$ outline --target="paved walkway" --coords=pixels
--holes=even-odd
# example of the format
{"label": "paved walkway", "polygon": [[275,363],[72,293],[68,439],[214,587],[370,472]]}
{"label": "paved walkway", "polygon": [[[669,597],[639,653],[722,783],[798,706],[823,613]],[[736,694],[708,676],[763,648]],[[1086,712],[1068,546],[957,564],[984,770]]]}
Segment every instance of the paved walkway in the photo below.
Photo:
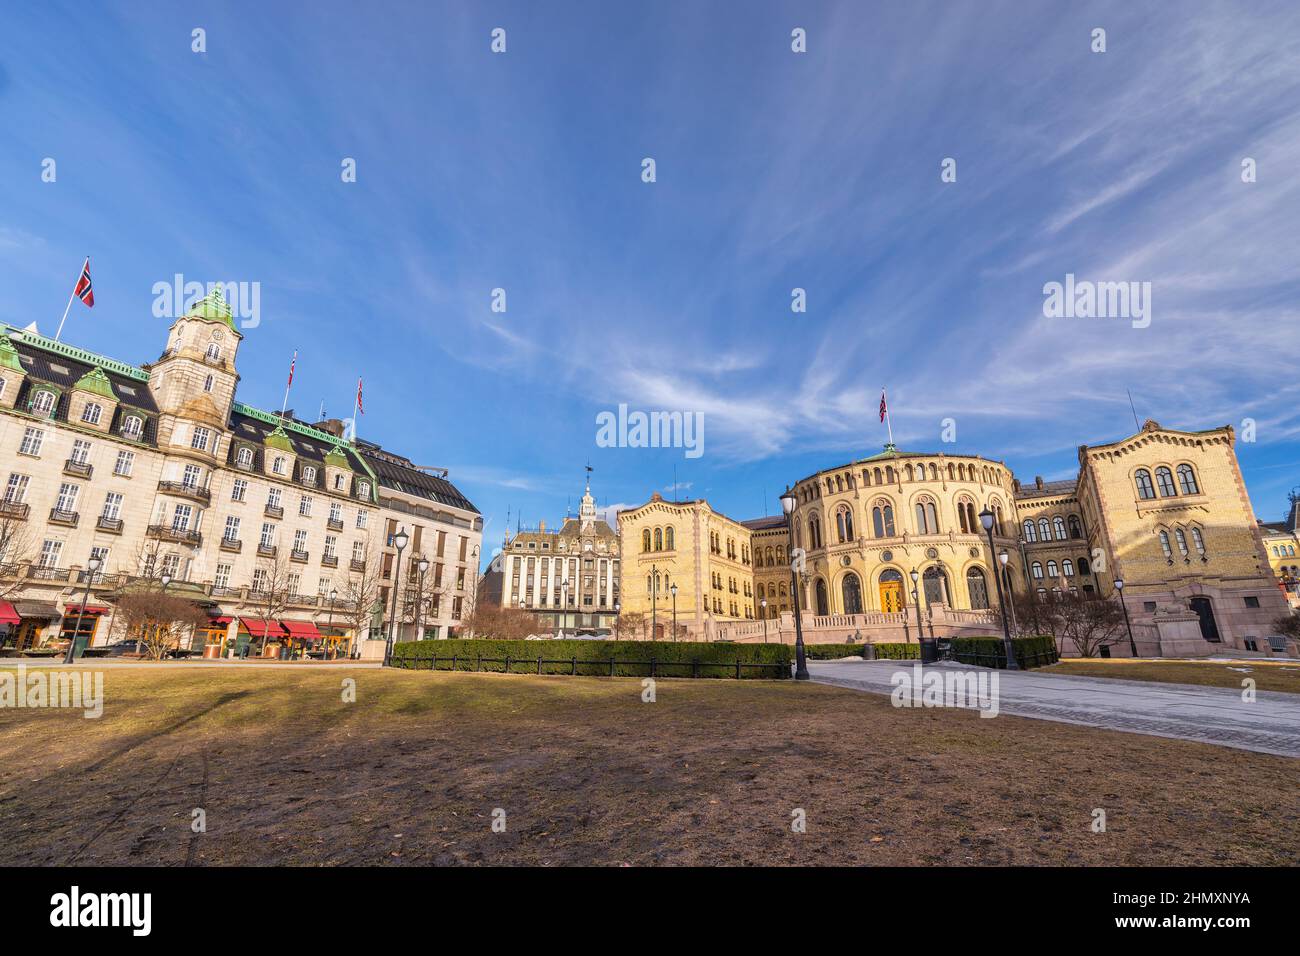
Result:
{"label": "paved walkway", "polygon": [[[1243,702],[1240,690],[1179,684],[999,671],[999,709],[1002,714],[1106,728],[1121,731],[1177,738],[1278,755],[1300,757],[1300,694],[1258,691],[1254,703]],[[884,695],[892,692],[891,675],[901,669],[911,669],[913,662],[891,661],[808,661],[812,680]],[[939,664],[925,668],[981,670],[954,664]]]}

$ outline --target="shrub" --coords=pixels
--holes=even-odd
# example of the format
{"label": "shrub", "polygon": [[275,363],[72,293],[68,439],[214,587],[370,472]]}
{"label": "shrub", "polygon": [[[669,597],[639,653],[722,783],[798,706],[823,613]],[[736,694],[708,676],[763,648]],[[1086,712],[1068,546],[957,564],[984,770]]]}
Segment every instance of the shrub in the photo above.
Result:
{"label": "shrub", "polygon": [[404,668],[473,671],[482,670],[499,672],[591,676],[736,678],[738,661],[741,679],[785,679],[791,677],[792,648],[782,644],[741,644],[718,642],[645,642],[584,640],[508,641],[483,639],[452,639],[397,643],[393,650],[393,665]]}
{"label": "shrub", "polygon": [[[952,643],[952,653],[955,660],[968,664],[1001,668],[1005,668],[1005,651],[1003,637],[979,637],[975,638],[953,638]],[[1049,636],[1013,638],[1013,649],[1018,665],[1023,669],[1047,665],[1057,660],[1055,641]]]}
{"label": "shrub", "polygon": [[851,656],[860,657],[864,656],[864,650],[867,645],[863,643],[843,643],[839,644],[805,644],[805,655],[808,660],[832,660]]}
{"label": "shrub", "polygon": [[912,643],[884,642],[885,643],[874,643],[875,654],[877,659],[894,660],[905,660],[920,659],[920,644]]}

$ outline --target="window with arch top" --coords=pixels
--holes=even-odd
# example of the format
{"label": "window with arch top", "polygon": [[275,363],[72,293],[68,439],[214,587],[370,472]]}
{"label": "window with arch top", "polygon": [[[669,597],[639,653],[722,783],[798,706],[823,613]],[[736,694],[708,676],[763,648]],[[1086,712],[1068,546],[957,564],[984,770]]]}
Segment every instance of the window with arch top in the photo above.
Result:
{"label": "window with arch top", "polygon": [[1175,489],[1173,477],[1171,470],[1167,467],[1161,466],[1156,469],[1156,482],[1160,496],[1165,497],[1175,496],[1177,493]]}
{"label": "window with arch top", "polygon": [[1178,465],[1177,472],[1180,486],[1182,490],[1183,494],[1198,494],[1199,490],[1195,474],[1193,468],[1187,464]]}
{"label": "window with arch top", "polygon": [[652,548],[652,534],[651,529],[643,529],[642,538],[643,552],[649,552]]}
{"label": "window with arch top", "polygon": [[836,527],[839,543],[851,542],[854,538],[853,518],[851,509],[846,505],[840,505],[836,512]]}
{"label": "window with arch top", "polygon": [[1139,499],[1154,499],[1156,496],[1150,473],[1147,469],[1143,468],[1138,470],[1133,474]]}
{"label": "window with arch top", "polygon": [[1036,528],[1034,522],[1030,519],[1026,519],[1023,523],[1023,532],[1026,543],[1034,543],[1037,541]]}

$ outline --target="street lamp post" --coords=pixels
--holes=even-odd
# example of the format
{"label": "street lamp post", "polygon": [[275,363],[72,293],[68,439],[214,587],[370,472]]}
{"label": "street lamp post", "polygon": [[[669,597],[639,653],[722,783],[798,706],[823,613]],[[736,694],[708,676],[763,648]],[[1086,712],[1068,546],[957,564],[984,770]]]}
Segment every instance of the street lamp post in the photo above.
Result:
{"label": "street lamp post", "polygon": [[919,595],[919,587],[918,583],[920,576],[919,572],[915,567],[910,571],[909,575],[913,585],[911,592],[916,616],[918,644],[920,643],[923,634]]}
{"label": "street lamp post", "polygon": [[616,601],[614,604],[615,620],[613,630],[616,638],[618,640],[621,629],[620,623],[621,607],[621,602]]}
{"label": "street lamp post", "polygon": [[675,582],[670,585],[670,590],[672,598],[672,624],[673,640],[675,643],[677,639],[676,620],[676,599],[678,588]]}
{"label": "street lamp post", "polygon": [[[1006,660],[1006,669],[1011,670],[1019,669],[1014,653],[1011,640],[1008,616],[1000,572],[997,570],[998,562],[995,558],[996,553],[994,549],[993,528],[995,520],[994,513],[986,506],[979,514],[979,518],[988,538],[990,560],[990,564],[994,571],[996,579],[1000,613],[1004,634],[1004,644]],[[1006,561],[1004,557],[998,560]]]}
{"label": "street lamp post", "polygon": [[85,587],[76,625],[65,656],[64,663],[69,664],[73,663],[76,641],[82,627],[91,585],[95,578],[102,564],[102,559],[97,555],[92,554],[87,562],[87,566]]}
{"label": "street lamp post", "polygon": [[560,637],[564,637],[564,629],[567,625],[568,594],[569,584],[568,579],[564,578],[561,584],[561,613],[562,617],[560,625]]}
{"label": "street lamp post", "polygon": [[391,604],[391,618],[384,658],[384,666],[390,666],[397,625],[397,601],[398,591],[401,585],[400,565],[402,553],[410,538],[402,526],[392,538],[392,542],[396,548],[396,559],[393,576],[393,592]]}
{"label": "street lamp post", "polygon": [[764,643],[767,644],[767,617],[766,615],[767,599],[763,597],[760,601],[761,614],[763,621],[763,635]]}
{"label": "street lamp post", "polygon": [[651,633],[652,641],[657,640],[657,596],[658,580],[657,565],[652,564],[651,585],[652,609],[652,622]]}
{"label": "street lamp post", "polygon": [[417,594],[416,623],[417,640],[424,640],[423,618],[425,597],[424,592],[425,575],[430,565],[428,559],[422,556],[417,563],[417,568],[419,572],[419,589]]}
{"label": "street lamp post", "polygon": [[1123,610],[1132,657],[1137,659],[1138,655],[1125,600],[1123,596],[1123,590],[1125,583],[1122,578],[1118,578],[1114,579],[1114,586],[1119,593],[1120,602]]}
{"label": "street lamp post", "polygon": [[[332,587],[328,594],[329,600],[329,610],[327,620],[327,631],[331,632],[330,636],[332,637],[332,619],[334,611],[334,607],[337,596],[337,590]],[[321,659],[325,659],[324,653]],[[333,649],[336,653],[337,648]]]}
{"label": "street lamp post", "polygon": [[1002,568],[998,573],[1002,575],[1005,584],[1007,588],[1007,606],[1011,616],[1012,630],[1018,632],[1018,628],[1016,621],[1014,603],[1014,588],[1011,576],[1005,572],[1009,559],[1009,551],[1004,547],[999,554],[999,558]]}
{"label": "street lamp post", "polygon": [[[796,663],[795,680],[809,680],[810,676],[807,668],[804,644],[802,634],[798,576],[792,559],[791,566],[792,585],[794,596],[796,635]],[[793,513],[798,500],[788,487],[780,499],[787,523],[787,529],[790,536],[790,542],[794,542],[793,523]]]}

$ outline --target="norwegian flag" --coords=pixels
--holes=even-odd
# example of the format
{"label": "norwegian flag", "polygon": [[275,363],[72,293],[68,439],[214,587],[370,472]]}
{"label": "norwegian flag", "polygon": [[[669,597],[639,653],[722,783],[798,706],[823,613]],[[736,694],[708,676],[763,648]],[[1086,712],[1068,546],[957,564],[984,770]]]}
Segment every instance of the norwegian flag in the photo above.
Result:
{"label": "norwegian flag", "polygon": [[89,307],[94,307],[94,299],[92,283],[89,268],[89,260],[87,256],[83,269],[74,290],[74,295]]}
{"label": "norwegian flag", "polygon": [[291,386],[295,370],[297,350],[296,349],[291,360],[291,364],[288,376],[287,387]]}
{"label": "norwegian flag", "polygon": [[355,406],[358,414],[364,414],[364,411],[362,399],[362,379],[359,377],[358,381]]}
{"label": "norwegian flag", "polygon": [[879,406],[879,417],[881,422],[885,421],[888,412],[885,393],[882,389],[882,394]]}

